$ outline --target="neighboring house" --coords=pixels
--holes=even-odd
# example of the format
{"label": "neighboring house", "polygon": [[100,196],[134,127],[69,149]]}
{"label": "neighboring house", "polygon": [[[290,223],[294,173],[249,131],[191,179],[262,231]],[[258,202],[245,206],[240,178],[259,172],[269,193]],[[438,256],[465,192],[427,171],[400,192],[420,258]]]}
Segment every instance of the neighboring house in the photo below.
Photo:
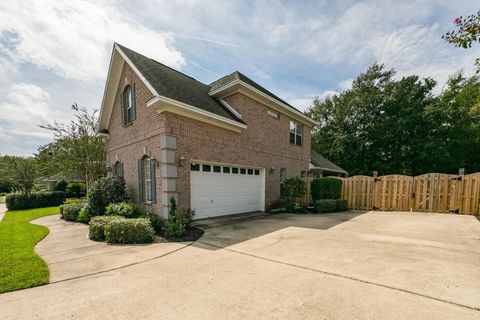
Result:
{"label": "neighboring house", "polygon": [[281,99],[240,73],[235,72],[208,85],[118,44],[114,44],[101,110],[98,132],[108,137],[107,144],[108,162],[114,174],[124,176],[130,196],[141,204],[144,210],[154,212],[168,218],[169,197],[176,197],[179,208],[191,208],[196,210],[196,218],[200,218],[263,210],[280,197],[280,184],[283,179],[304,174],[309,171],[310,148],[310,134],[314,121]]}
{"label": "neighboring house", "polygon": [[71,174],[63,173],[60,173],[53,175],[43,180],[43,181],[46,185],[48,191],[53,191],[56,183],[62,180],[64,180],[68,182],[84,182],[84,180],[79,176]]}
{"label": "neighboring house", "polygon": [[311,152],[310,164],[309,167],[310,171],[310,175],[316,178],[320,177],[331,176],[341,176],[343,177],[348,176],[348,173],[343,169],[334,163],[324,157],[320,154],[316,152],[312,149]]}

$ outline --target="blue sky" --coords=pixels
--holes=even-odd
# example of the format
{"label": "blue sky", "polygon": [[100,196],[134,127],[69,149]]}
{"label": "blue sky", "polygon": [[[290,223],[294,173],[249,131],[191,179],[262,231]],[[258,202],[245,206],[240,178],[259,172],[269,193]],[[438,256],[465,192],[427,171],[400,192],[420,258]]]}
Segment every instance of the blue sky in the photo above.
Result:
{"label": "blue sky", "polygon": [[449,75],[460,69],[471,75],[475,58],[480,56],[478,48],[467,50],[455,48],[441,40],[441,35],[453,27],[452,21],[455,17],[474,13],[479,7],[472,1],[196,1],[106,1],[99,3],[92,1],[32,1],[0,2],[0,154],[31,155],[41,145],[50,142],[53,136],[37,126],[54,120],[68,121],[74,117],[69,107],[75,102],[92,110],[100,107],[112,46],[115,41],[190,75],[200,81],[208,83],[235,70],[240,71],[300,109],[304,110],[315,96],[322,97],[348,88],[353,78],[375,62],[383,63],[389,68],[396,68],[398,77],[411,74],[435,78],[439,83],[436,92],[440,92]]}

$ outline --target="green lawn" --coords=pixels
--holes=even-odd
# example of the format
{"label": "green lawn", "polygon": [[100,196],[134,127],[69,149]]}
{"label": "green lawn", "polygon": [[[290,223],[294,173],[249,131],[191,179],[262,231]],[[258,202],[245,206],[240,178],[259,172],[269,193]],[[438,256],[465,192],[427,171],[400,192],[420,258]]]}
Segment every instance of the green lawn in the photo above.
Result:
{"label": "green lawn", "polygon": [[14,211],[7,211],[0,224],[0,293],[42,285],[49,283],[49,271],[47,265],[34,251],[34,246],[50,232],[47,227],[31,224],[28,222],[40,217],[59,213],[59,207],[44,208]]}

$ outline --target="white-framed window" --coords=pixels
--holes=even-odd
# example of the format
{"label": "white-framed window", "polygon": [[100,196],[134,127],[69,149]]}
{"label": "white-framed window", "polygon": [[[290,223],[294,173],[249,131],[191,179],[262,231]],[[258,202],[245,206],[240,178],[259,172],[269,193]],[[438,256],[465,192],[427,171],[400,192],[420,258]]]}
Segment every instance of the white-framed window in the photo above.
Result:
{"label": "white-framed window", "polygon": [[133,121],[136,117],[136,110],[135,89],[135,85],[133,84],[131,85],[127,85],[124,90],[121,97],[121,103],[122,121],[123,125],[127,125]]}
{"label": "white-framed window", "polygon": [[155,160],[145,155],[142,159],[138,160],[138,167],[139,189],[139,197],[142,202],[149,203],[156,203],[156,188],[155,165]]}
{"label": "white-framed window", "polygon": [[290,125],[289,140],[290,144],[293,144],[301,146],[303,142],[303,125],[299,123],[294,121],[290,121]]}

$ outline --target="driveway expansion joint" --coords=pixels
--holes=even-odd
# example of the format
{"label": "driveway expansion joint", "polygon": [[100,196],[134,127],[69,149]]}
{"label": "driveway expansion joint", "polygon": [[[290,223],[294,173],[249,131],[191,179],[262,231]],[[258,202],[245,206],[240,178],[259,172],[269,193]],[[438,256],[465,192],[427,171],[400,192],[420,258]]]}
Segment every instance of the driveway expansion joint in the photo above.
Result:
{"label": "driveway expansion joint", "polygon": [[298,268],[318,273],[324,274],[329,276],[341,278],[358,282],[370,285],[376,286],[409,294],[440,302],[475,311],[480,311],[480,307],[475,307],[431,296],[413,291],[407,289],[399,288],[388,285],[383,284],[361,279],[350,276],[313,268],[280,261],[256,255],[219,246],[210,243],[206,243],[201,241],[197,241],[197,243],[223,250],[233,253],[239,254],[263,260],[296,268]]}

